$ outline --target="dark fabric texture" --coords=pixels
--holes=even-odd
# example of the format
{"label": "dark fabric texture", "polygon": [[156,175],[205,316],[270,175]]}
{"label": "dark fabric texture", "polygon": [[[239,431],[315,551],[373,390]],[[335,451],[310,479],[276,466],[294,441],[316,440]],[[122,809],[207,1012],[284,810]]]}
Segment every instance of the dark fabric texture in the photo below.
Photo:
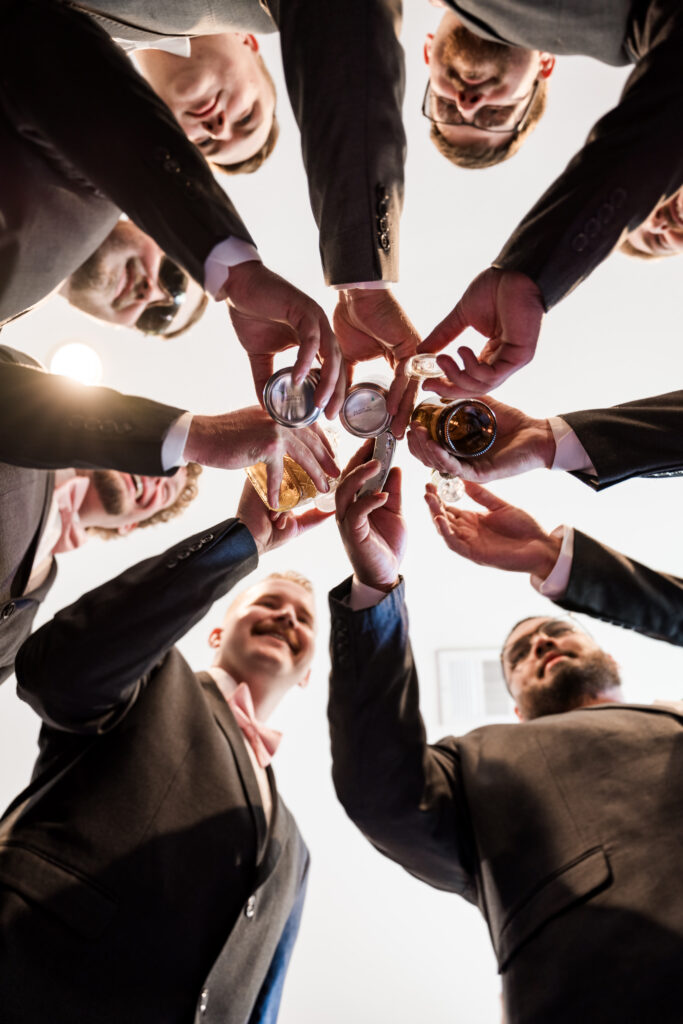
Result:
{"label": "dark fabric texture", "polygon": [[668,476],[683,473],[683,391],[666,394],[620,404],[609,408],[586,410],[560,415],[574,431],[588,454],[597,474],[597,478],[577,471],[574,475],[598,491],[636,476]]}
{"label": "dark fabric texture", "polygon": [[23,645],[17,664],[18,693],[43,717],[39,755],[31,784],[5,812],[0,827],[0,995],[4,1023],[96,1021],[100,1024],[129,1022],[247,1024],[305,882],[308,858],[304,843],[268,772],[275,809],[268,829],[257,782],[240,730],[228,706],[207,674],[196,676],[172,644],[257,563],[256,548],[248,530],[236,520],[227,520],[136,566],[62,611]]}
{"label": "dark fabric texture", "polygon": [[374,608],[352,613],[344,599],[351,589],[349,580],[330,593],[332,666],[329,711],[335,788],[346,812],[378,850],[430,885],[458,893],[478,905],[487,922],[502,977],[506,1019],[510,1024],[575,1024],[579,1019],[611,1023],[653,1020],[667,1024],[680,1021],[679,963],[683,950],[683,890],[677,868],[683,836],[683,719],[671,709],[630,705],[601,705],[516,725],[493,725],[428,745],[419,711],[418,681],[409,646],[407,616],[399,587]]}
{"label": "dark fabric texture", "polygon": [[635,65],[617,106],[595,124],[584,146],[516,228],[493,263],[499,268],[523,272],[539,286],[547,310],[557,303],[590,274],[611,253],[625,229],[634,229],[647,217],[661,199],[674,193],[683,182],[683,138],[676,128],[683,99],[683,78],[679,72],[683,58],[683,11],[678,0],[643,0],[630,6],[619,0],[598,4],[577,0],[567,5],[539,0],[469,0],[459,5],[450,1],[450,7],[478,20],[470,26],[481,34],[527,48],[588,55],[612,64],[631,63]]}

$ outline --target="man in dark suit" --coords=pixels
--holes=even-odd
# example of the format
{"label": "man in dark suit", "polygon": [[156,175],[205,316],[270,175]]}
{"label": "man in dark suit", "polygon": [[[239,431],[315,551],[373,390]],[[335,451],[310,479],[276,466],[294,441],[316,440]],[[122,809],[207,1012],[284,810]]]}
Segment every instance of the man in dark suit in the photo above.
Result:
{"label": "man in dark suit", "polygon": [[[452,396],[490,391],[533,358],[543,314],[585,279],[628,233],[643,223],[662,199],[673,195],[683,183],[683,144],[676,125],[683,96],[679,70],[683,54],[683,17],[677,0],[650,0],[637,4],[616,0],[599,5],[581,0],[569,4],[540,2],[501,4],[487,0],[450,1],[432,48],[433,83],[467,123],[446,128],[450,135],[467,133],[466,145],[479,145],[472,136],[481,136],[491,148],[490,132],[473,131],[469,125],[478,110],[506,98],[498,96],[500,74],[462,81],[464,58],[443,44],[452,31],[464,31],[472,38],[504,45],[513,75],[519,52],[539,64],[538,82],[548,70],[542,59],[552,54],[584,54],[614,65],[635,64],[618,106],[595,124],[586,144],[520,223],[489,268],[473,280],[456,306],[425,340],[425,349],[439,351],[470,325],[488,340],[477,358],[467,346],[461,350],[465,365],[452,376]],[[494,136],[501,153],[515,136],[514,130]]]}
{"label": "man in dark suit", "polygon": [[[580,630],[542,617],[518,623],[506,643],[503,656],[508,682],[524,718],[523,725],[493,725],[428,745],[419,711],[418,681],[410,649],[403,585],[397,574],[405,539],[397,470],[388,481],[385,494],[352,499],[374,468],[361,466],[350,474],[337,490],[337,517],[355,577],[330,593],[332,670],[329,710],[335,787],[348,814],[378,850],[430,885],[459,894],[479,907],[487,921],[503,981],[507,1024],[645,1021],[678,1024],[678,963],[683,952],[683,891],[676,868],[683,832],[683,800],[677,768],[683,747],[683,716],[679,707],[622,705],[614,661]],[[541,698],[553,692],[554,706]]]}
{"label": "man in dark suit", "polygon": [[164,254],[155,242],[130,221],[120,220],[107,237],[83,264],[71,273],[58,289],[71,305],[96,318],[117,326],[134,327],[143,333],[171,338],[187,331],[203,314],[209,299],[203,289]]}
{"label": "man in dark suit", "polygon": [[0,999],[5,1024],[144,1021],[172,1024],[191,1020],[238,1024],[274,1021],[302,907],[309,857],[293,818],[278,795],[269,761],[278,736],[261,722],[290,689],[307,681],[314,643],[314,606],[308,583],[298,576],[271,576],[236,598],[211,640],[218,655],[213,670],[195,675],[173,644],[258,563],[258,556],[324,518],[316,509],[276,530],[251,485],[247,484],[237,515],[140,564],[61,611],[23,646],[17,660],[18,693],[43,717],[39,756],[30,785],[11,805],[0,824]]}

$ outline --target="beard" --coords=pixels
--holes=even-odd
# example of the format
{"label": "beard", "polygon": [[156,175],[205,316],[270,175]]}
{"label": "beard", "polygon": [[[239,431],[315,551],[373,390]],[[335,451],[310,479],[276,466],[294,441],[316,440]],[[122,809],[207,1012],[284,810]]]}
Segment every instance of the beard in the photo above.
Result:
{"label": "beard", "polygon": [[596,701],[607,691],[620,686],[621,681],[617,670],[611,658],[604,651],[596,651],[577,660],[571,659],[557,665],[548,682],[537,687],[531,687],[521,693],[517,701],[522,718],[526,721],[545,716],[563,713],[583,706],[588,698]]}
{"label": "beard", "polygon": [[117,472],[112,470],[96,470],[91,473],[91,484],[95,489],[100,499],[103,509],[107,514],[118,515],[128,511],[126,499],[127,495],[125,487]]}
{"label": "beard", "polygon": [[464,62],[470,72],[477,72],[482,65],[495,67],[496,77],[499,81],[509,66],[511,57],[511,47],[478,37],[462,25],[457,25],[443,41],[440,59],[454,71],[456,62],[462,67]]}
{"label": "beard", "polygon": [[120,221],[90,257],[69,276],[69,284],[71,292],[80,294],[110,290],[115,287],[121,272],[120,261],[115,259],[112,266],[112,257],[120,252],[130,250],[132,237],[135,229],[131,230],[131,225],[125,221]]}

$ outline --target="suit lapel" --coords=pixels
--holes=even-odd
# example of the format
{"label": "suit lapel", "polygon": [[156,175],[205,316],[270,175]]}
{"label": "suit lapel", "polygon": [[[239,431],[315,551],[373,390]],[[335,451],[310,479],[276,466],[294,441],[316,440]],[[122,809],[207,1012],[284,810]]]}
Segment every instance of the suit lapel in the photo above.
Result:
{"label": "suit lapel", "polygon": [[[266,852],[269,836],[258,783],[245,743],[243,735],[228,704],[209,673],[201,672],[196,674],[210,705],[216,722],[226,738],[233,752],[257,835],[257,868],[259,868]],[[268,781],[274,796],[271,820],[271,833],[275,815],[277,793],[274,786],[272,771],[268,768]]]}

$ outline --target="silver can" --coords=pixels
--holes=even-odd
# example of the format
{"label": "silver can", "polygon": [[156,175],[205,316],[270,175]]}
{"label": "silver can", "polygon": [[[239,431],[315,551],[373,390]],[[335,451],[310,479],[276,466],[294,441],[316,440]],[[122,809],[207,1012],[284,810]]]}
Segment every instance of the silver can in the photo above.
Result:
{"label": "silver can", "polygon": [[311,369],[300,385],[294,385],[292,378],[293,367],[288,367],[275,372],[268,380],[264,388],[264,404],[271,417],[281,425],[289,427],[298,427],[310,425],[319,417],[321,410],[315,405],[314,393],[320,379],[320,374],[317,368]]}
{"label": "silver can", "polygon": [[342,424],[347,431],[360,438],[377,437],[388,429],[392,418],[388,412],[386,404],[389,391],[381,385],[374,382],[360,382],[350,387],[340,411],[339,417]]}

